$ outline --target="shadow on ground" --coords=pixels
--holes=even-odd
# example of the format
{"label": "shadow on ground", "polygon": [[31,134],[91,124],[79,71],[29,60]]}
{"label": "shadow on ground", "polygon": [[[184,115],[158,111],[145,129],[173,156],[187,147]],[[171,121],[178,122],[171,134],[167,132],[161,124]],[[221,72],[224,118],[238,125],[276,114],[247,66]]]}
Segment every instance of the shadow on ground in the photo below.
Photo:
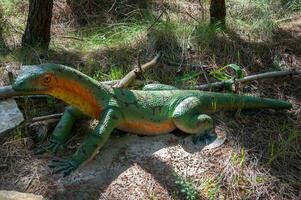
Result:
{"label": "shadow on ground", "polygon": [[[56,186],[48,191],[48,195],[50,199],[64,199],[66,198],[82,200],[87,199],[93,200],[104,199],[115,199],[126,198],[130,199],[141,198],[147,198],[144,193],[149,193],[149,198],[153,193],[158,197],[166,199],[172,197],[185,198],[179,193],[180,189],[176,184],[177,176],[174,175],[176,170],[169,165],[168,157],[173,156],[180,156],[180,154],[186,155],[195,152],[200,151],[205,146],[199,145],[193,145],[190,136],[185,137],[185,134],[181,137],[170,134],[155,136],[145,136],[141,137],[134,135],[127,135],[123,136],[114,134],[96,158],[81,170],[66,178],[61,178],[58,176],[47,175],[43,178],[51,179],[47,181],[54,182]],[[179,155],[169,155],[168,148],[180,145]],[[161,191],[152,184],[159,184],[162,189]],[[108,190],[109,185],[112,187]],[[133,193],[135,191],[138,193]]]}

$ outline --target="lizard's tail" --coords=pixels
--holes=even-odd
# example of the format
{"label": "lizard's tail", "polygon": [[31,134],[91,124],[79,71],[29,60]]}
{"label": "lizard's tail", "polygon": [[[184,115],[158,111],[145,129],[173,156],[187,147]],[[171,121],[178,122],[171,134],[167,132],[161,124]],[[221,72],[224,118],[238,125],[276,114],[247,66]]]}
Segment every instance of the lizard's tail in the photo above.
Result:
{"label": "lizard's tail", "polygon": [[263,109],[267,108],[274,109],[288,109],[292,108],[292,104],[286,101],[278,100],[274,99],[257,97],[253,96],[248,96],[232,94],[218,93],[210,93],[209,91],[208,95],[205,95],[207,100],[204,106],[209,109],[204,109],[210,112],[214,112],[224,110],[228,111],[240,109]]}

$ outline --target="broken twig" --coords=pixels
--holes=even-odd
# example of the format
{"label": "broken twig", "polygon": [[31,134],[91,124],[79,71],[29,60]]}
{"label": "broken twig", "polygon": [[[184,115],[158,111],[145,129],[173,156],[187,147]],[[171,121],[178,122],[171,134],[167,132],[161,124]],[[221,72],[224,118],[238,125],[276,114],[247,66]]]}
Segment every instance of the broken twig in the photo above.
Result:
{"label": "broken twig", "polygon": [[158,22],[165,12],[166,12],[167,8],[164,8],[161,13],[157,18],[151,25],[147,30],[147,32],[152,29],[154,25]]}
{"label": "broken twig", "polygon": [[[140,69],[136,67],[136,68],[131,71],[123,78],[117,83],[112,87],[119,88],[123,88],[127,87],[136,79],[137,75],[137,70],[139,70]],[[141,73],[145,72],[145,71],[154,66],[158,63],[159,59],[161,56],[161,54],[159,52],[150,62],[146,63],[141,66]]]}
{"label": "broken twig", "polygon": [[33,123],[34,122],[42,121],[50,119],[58,118],[62,116],[64,114],[60,113],[56,113],[58,114],[54,114],[38,117],[32,118],[31,122]]}

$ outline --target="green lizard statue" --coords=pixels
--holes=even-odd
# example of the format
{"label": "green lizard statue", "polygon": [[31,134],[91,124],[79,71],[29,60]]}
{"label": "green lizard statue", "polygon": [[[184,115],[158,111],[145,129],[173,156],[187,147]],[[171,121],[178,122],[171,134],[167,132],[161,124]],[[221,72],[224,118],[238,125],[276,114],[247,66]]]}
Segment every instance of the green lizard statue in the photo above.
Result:
{"label": "green lizard statue", "polygon": [[208,114],[223,110],[250,109],[262,109],[266,108],[279,109],[289,109],[293,106],[289,102],[264,98],[231,94],[207,92],[192,90],[180,90],[172,86],[157,84],[146,85],[143,90],[134,90],[115,88],[102,84],[80,72],[72,68],[56,64],[44,64],[36,66],[24,66],[22,71],[12,86],[7,86],[0,89],[0,98],[18,95],[41,94],[45,94],[50,95],[62,100],[71,105],[67,107],[61,119],[55,128],[49,141],[44,147],[37,151],[37,153],[42,153],[46,151],[56,152],[58,148],[64,144],[72,135],[71,129],[76,120],[87,117],[87,116],[98,119],[99,123],[92,134],[87,137],[83,143],[74,154],[70,160],[54,160],[49,166],[55,168],[55,172],[63,171],[65,176],[69,174],[76,169],[94,157],[96,152],[105,144],[114,128],[138,134],[153,135],[167,133],[177,128],[186,133],[195,135],[193,140],[196,144],[203,138],[204,134],[213,133],[214,129],[213,120]]}

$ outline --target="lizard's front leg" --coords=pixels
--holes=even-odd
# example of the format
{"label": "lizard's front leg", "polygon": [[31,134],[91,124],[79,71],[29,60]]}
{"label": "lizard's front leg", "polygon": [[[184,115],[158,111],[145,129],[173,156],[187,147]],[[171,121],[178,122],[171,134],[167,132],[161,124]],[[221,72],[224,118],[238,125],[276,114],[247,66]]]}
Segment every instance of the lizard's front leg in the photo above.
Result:
{"label": "lizard's front leg", "polygon": [[68,106],[65,110],[59,122],[52,133],[51,137],[48,143],[37,148],[37,149],[34,154],[40,154],[44,153],[48,151],[55,153],[57,152],[58,148],[65,144],[70,137],[72,133],[72,131],[71,133],[72,127],[76,120],[86,118],[88,117],[81,112],[81,111],[74,107],[70,106]]}
{"label": "lizard's front leg", "polygon": [[82,145],[78,149],[75,153],[70,160],[53,160],[49,167],[55,168],[54,173],[58,172],[63,171],[65,176],[69,175],[72,171],[83,165],[88,161],[92,159],[100,148],[105,144],[114,128],[118,126],[122,118],[121,112],[116,108],[109,108],[102,113],[100,118],[99,123],[92,134],[87,137]]}

